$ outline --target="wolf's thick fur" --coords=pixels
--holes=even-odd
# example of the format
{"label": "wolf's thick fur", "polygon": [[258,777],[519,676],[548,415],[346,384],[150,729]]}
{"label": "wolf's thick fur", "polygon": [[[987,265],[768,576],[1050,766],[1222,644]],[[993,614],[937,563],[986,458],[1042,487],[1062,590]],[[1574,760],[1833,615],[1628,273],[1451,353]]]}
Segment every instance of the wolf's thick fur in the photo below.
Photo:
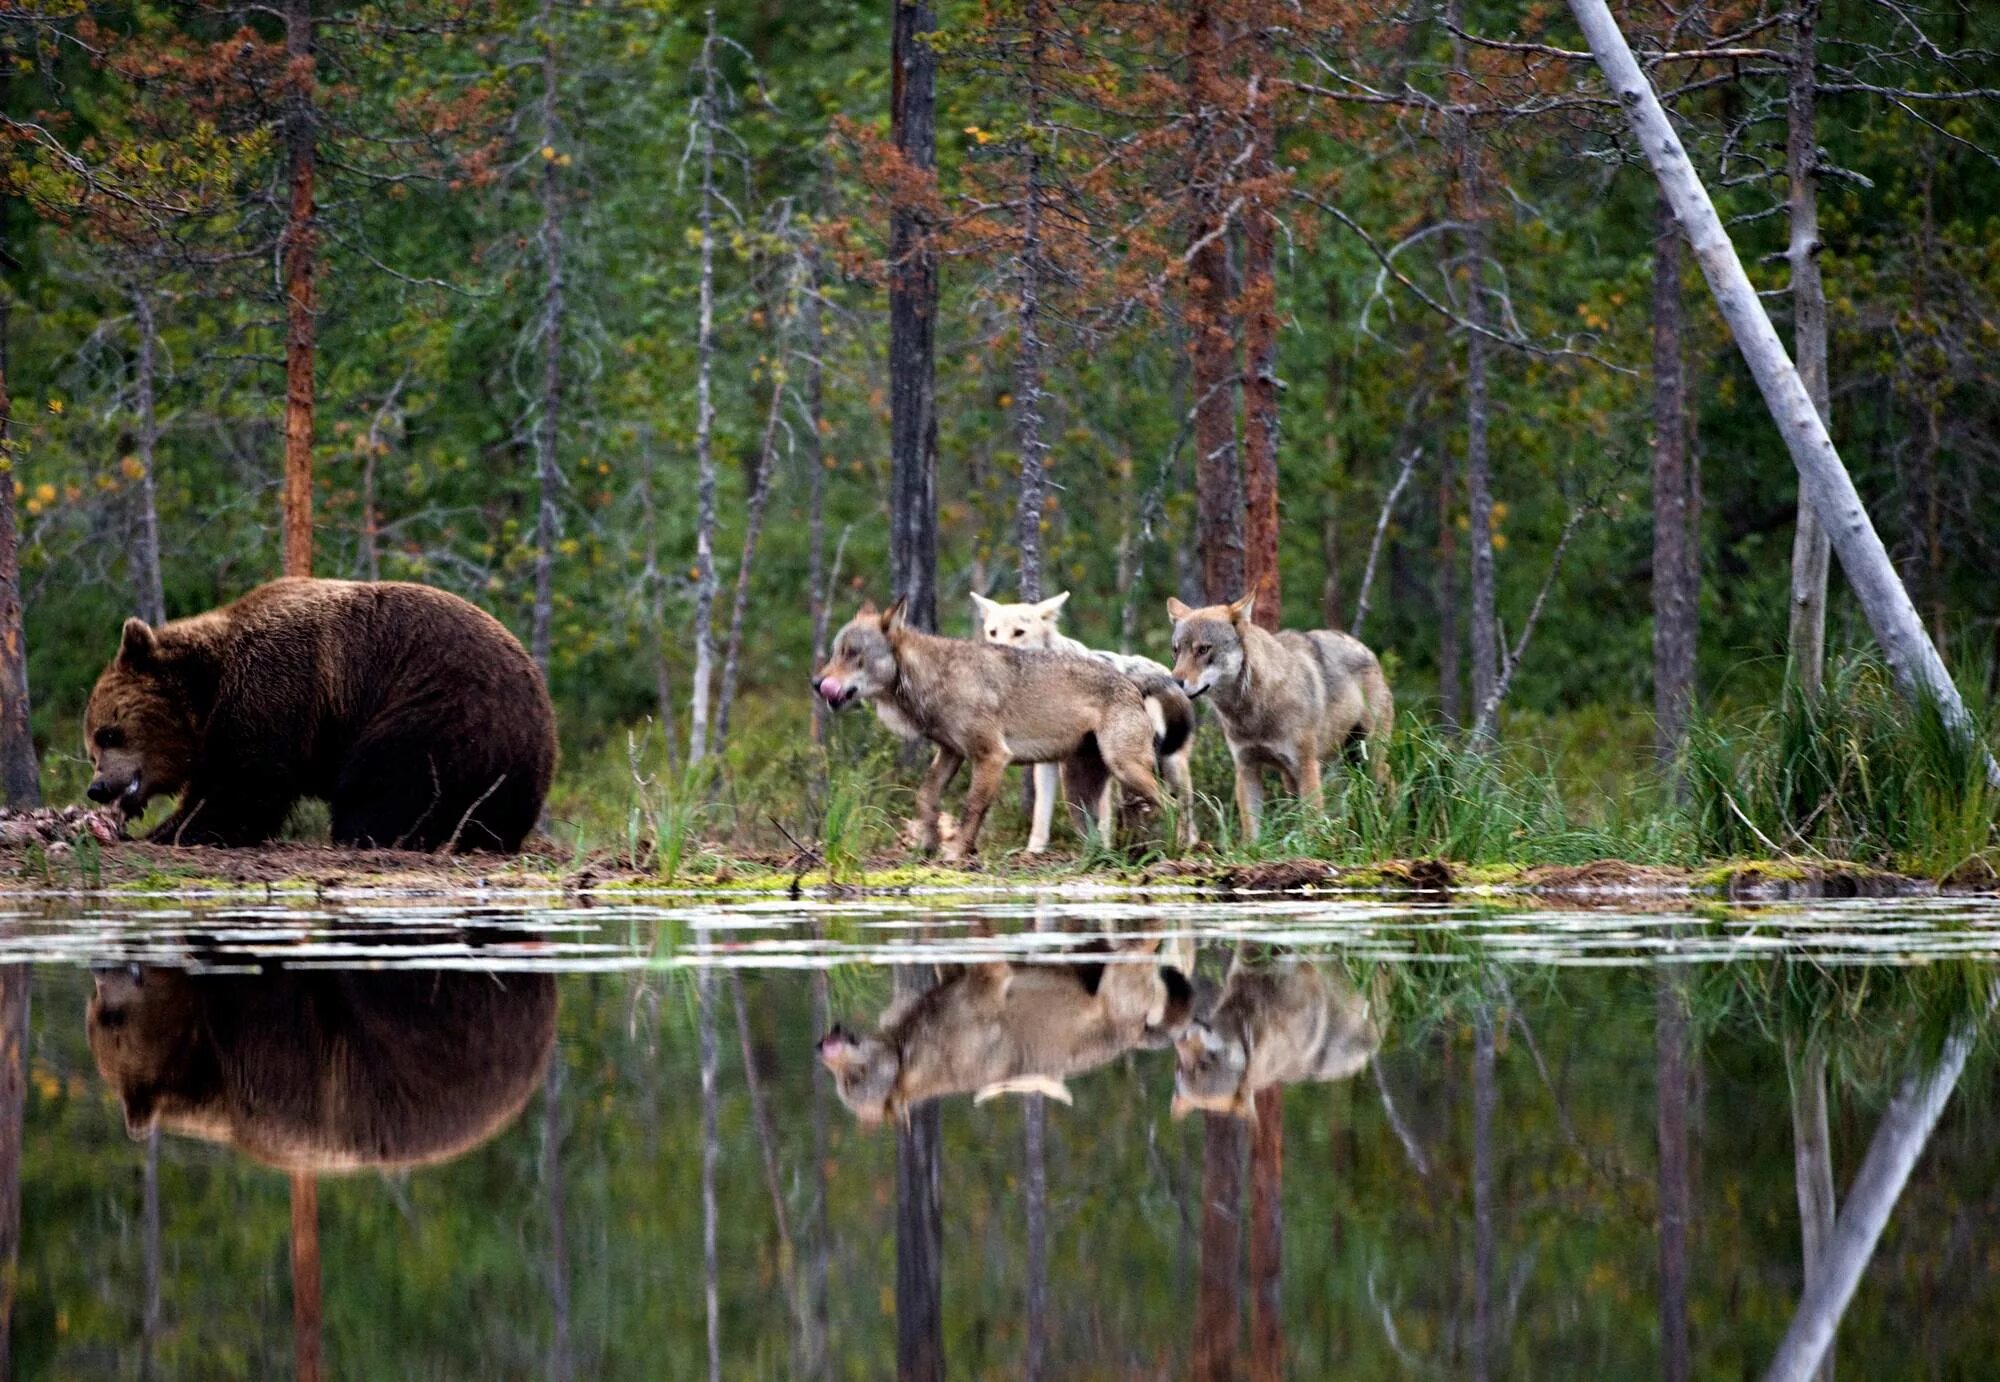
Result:
{"label": "wolf's thick fur", "polygon": [[[1059,632],[1059,616],[1069,592],[1062,592],[1041,602],[1002,604],[973,592],[979,634],[984,641],[1002,646],[1058,652],[1103,661],[1140,685],[1159,740],[1164,742],[1170,718],[1192,720],[1192,707],[1165,667],[1142,656],[1095,649]],[[1178,807],[1180,841],[1184,847],[1198,842],[1190,767],[1191,735],[1174,748],[1161,751],[1158,766]],[[1037,765],[1033,773],[1034,796],[1027,853],[1039,853],[1047,848],[1058,786],[1056,765]]]}
{"label": "wolf's thick fur", "polygon": [[1196,1110],[1250,1118],[1256,1093],[1274,1085],[1340,1080],[1357,1073],[1379,1047],[1382,1034],[1365,998],[1341,977],[1327,975],[1312,965],[1296,962],[1272,968],[1247,968],[1239,957],[1233,961],[1214,1011],[1205,1019],[1190,1021],[1176,1038],[1176,1079],[1171,1111],[1176,1119]]}
{"label": "wolf's thick fur", "polygon": [[860,1037],[838,1026],[819,1042],[818,1057],[834,1076],[840,1097],[864,1124],[904,1119],[916,1104],[942,1096],[974,1092],[978,1101],[1002,1093],[1041,1093],[1068,1103],[1065,1078],[1090,1071],[1139,1046],[1165,1046],[1190,1020],[1186,961],[1147,962],[1138,956],[1158,954],[1159,940],[1112,942],[1108,959],[1076,964],[1019,964],[1003,961],[967,966],[915,1000],[893,1006],[882,1014],[877,1035]]}
{"label": "wolf's thick fur", "polygon": [[1289,790],[1315,805],[1320,799],[1321,760],[1339,751],[1364,752],[1378,784],[1387,782],[1387,742],[1393,718],[1393,698],[1375,654],[1346,633],[1325,630],[1269,632],[1252,623],[1253,596],[1247,594],[1232,604],[1192,608],[1171,597],[1166,604],[1174,623],[1175,681],[1193,698],[1210,694],[1234,760],[1238,809],[1245,837],[1256,838],[1261,817],[1264,767],[1276,767]]}
{"label": "wolf's thick fur", "polygon": [[[1028,652],[926,634],[906,625],[900,601],[884,613],[867,604],[836,636],[829,659],[814,678],[815,691],[836,709],[866,698],[884,724],[907,739],[928,738],[938,750],[917,797],[917,843],[924,852],[937,851],[939,798],[964,762],[972,763],[972,778],[957,836],[947,858],[970,858],[976,853],[979,830],[1009,762],[1061,762],[1071,798],[1091,816],[1109,777],[1156,811],[1163,801],[1154,773],[1155,731],[1140,686],[1102,663],[1045,652]],[[1185,740],[1190,722],[1175,719],[1158,747],[1167,752]]]}

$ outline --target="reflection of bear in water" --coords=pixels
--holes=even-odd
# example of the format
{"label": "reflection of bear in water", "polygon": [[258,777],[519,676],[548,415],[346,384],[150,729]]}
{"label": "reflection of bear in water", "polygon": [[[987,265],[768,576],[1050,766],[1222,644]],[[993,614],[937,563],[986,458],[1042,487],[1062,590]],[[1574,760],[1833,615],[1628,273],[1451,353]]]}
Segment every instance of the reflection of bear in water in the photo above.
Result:
{"label": "reflection of bear in water", "polygon": [[554,979],[544,974],[449,971],[322,971],[203,975],[134,966],[98,974],[87,1017],[88,1038],[100,1071],[122,1098],[128,1131],[141,1138],[153,1127],[229,1145],[258,1161],[289,1171],[335,1172],[432,1164],[459,1156],[500,1132],[520,1111],[540,1082],[553,1046],[557,1000]]}

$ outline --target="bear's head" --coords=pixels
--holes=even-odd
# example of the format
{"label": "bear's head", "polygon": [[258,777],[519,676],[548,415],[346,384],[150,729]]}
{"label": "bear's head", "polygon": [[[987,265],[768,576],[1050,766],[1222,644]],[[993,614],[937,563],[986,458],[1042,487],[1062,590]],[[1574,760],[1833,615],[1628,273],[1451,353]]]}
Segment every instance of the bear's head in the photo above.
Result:
{"label": "bear's head", "polygon": [[178,795],[186,785],[199,742],[197,709],[173,651],[159,633],[137,618],[126,620],[118,653],[96,683],[85,711],[85,742],[94,773],[87,795],[98,804],[117,803],[126,816],[138,816],[153,797]]}
{"label": "bear's head", "polygon": [[132,964],[105,967],[96,971],[87,1013],[89,1042],[99,1070],[120,1096],[128,1131],[135,1139],[147,1135],[162,1114],[185,1111],[172,1106],[190,1102],[181,1097],[193,1083],[212,1087],[213,1061],[202,1061],[197,1033],[200,1005],[184,974]]}

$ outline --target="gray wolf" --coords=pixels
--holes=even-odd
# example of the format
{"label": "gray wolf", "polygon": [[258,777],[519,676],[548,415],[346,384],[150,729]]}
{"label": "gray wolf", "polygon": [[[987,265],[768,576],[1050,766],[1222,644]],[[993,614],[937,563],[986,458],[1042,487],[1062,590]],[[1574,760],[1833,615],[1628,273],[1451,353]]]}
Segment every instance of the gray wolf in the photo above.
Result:
{"label": "gray wolf", "polygon": [[1070,1103],[1065,1078],[1097,1069],[1128,1050],[1165,1045],[1188,1020],[1191,989],[1183,967],[1144,958],[1158,954],[1159,940],[1098,943],[1100,959],[1052,964],[983,963],[964,967],[918,998],[895,1004],[882,1014],[875,1036],[859,1036],[838,1025],[818,1043],[818,1059],[834,1076],[839,1096],[864,1124],[905,1119],[916,1104],[946,1095],[974,1093],[976,1103],[1003,1093],[1040,1093]]}
{"label": "gray wolf", "polygon": [[1375,654],[1351,635],[1329,630],[1268,632],[1252,623],[1253,595],[1247,594],[1232,604],[1192,608],[1171,597],[1166,606],[1174,622],[1175,680],[1191,698],[1211,697],[1234,761],[1239,818],[1246,838],[1255,839],[1261,819],[1264,768],[1276,767],[1288,790],[1316,806],[1321,796],[1321,760],[1337,752],[1359,752],[1366,756],[1378,784],[1387,781],[1387,744],[1393,718],[1392,695]]}
{"label": "gray wolf", "polygon": [[[1061,762],[1070,796],[1097,827],[1093,807],[1113,779],[1155,812],[1163,801],[1154,773],[1155,730],[1139,686],[1102,663],[1045,652],[1030,652],[928,634],[908,627],[900,600],[885,613],[866,603],[834,639],[829,660],[814,676],[814,690],[835,710],[866,699],[886,726],[907,739],[927,738],[937,751],[916,799],[917,846],[927,854],[939,848],[938,812],[941,795],[963,764],[972,763],[972,777],[959,827],[946,858],[974,858],[981,825],[1009,762]],[[1157,751],[1168,754],[1185,742],[1192,721],[1170,713]]]}
{"label": "gray wolf", "polygon": [[1217,1004],[1207,1017],[1191,1020],[1175,1039],[1176,1075],[1171,1111],[1176,1119],[1196,1110],[1249,1118],[1257,1092],[1274,1085],[1345,1079],[1358,1072],[1380,1046],[1381,1034],[1367,1002],[1344,978],[1325,974],[1312,965],[1294,962],[1267,968],[1246,967],[1239,954],[1232,962]]}
{"label": "gray wolf", "polygon": [[294,578],[262,585],[228,606],[154,627],[127,619],[115,658],[96,683],[85,712],[85,745],[95,773],[87,795],[136,817],[156,795],[181,800],[150,838],[170,844],[249,845],[272,837],[302,796],[329,802],[333,842],[356,847],[518,849],[538,818],[558,758],[554,715],[539,669],[499,621],[453,594],[416,584]]}
{"label": "gray wolf", "polygon": [[[1164,736],[1168,701],[1187,702],[1167,668],[1142,656],[1095,649],[1060,632],[1059,619],[1068,591],[1033,603],[1000,603],[973,592],[979,632],[986,642],[1012,647],[1050,651],[1100,660],[1141,685],[1158,738]],[[1180,842],[1185,848],[1198,842],[1190,766],[1191,736],[1171,753],[1162,756],[1158,764],[1178,808]],[[1046,850],[1058,788],[1056,765],[1043,763],[1034,769],[1029,854]],[[1191,706],[1184,713],[1192,717]]]}

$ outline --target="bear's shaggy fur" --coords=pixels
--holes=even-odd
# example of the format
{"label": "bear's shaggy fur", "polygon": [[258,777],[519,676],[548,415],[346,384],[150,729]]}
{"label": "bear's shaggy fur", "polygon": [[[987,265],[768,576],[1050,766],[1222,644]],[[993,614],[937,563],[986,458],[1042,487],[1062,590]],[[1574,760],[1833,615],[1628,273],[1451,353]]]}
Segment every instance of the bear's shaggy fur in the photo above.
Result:
{"label": "bear's shaggy fur", "polygon": [[302,796],[329,802],[333,841],[347,846],[517,850],[539,816],[557,759],[554,716],[542,676],[515,637],[494,618],[452,594],[417,584],[289,578],[258,587],[229,606],[154,628],[128,619],[117,656],[95,685],[85,716],[86,747],[95,771],[89,795],[136,816],[155,795],[180,795],[180,806],[150,834],[155,842],[243,846],[270,839]]}
{"label": "bear's shaggy fur", "polygon": [[87,1036],[99,1070],[121,1099],[130,1135],[143,1138],[153,1127],[234,1147],[255,1160],[283,1170],[327,1173],[436,1164],[471,1151],[510,1123],[541,1083],[555,1041],[556,984],[549,974],[397,970],[200,974],[134,965],[98,973],[87,1011]]}

